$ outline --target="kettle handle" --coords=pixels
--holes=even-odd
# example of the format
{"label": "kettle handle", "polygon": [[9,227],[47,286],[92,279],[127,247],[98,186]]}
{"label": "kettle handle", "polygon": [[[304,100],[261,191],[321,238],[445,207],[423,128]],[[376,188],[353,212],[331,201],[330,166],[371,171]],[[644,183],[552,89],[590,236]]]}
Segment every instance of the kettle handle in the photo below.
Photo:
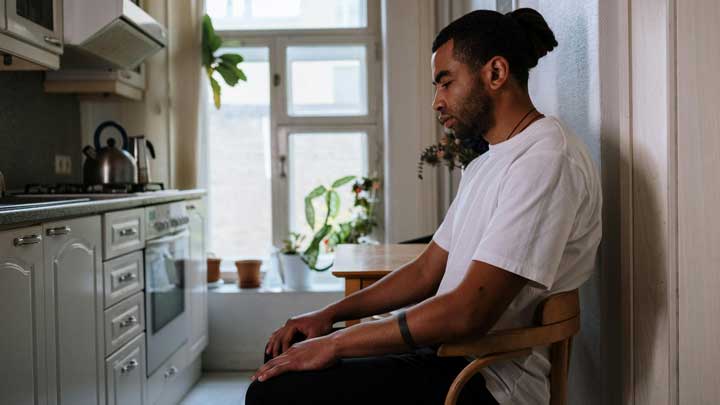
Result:
{"label": "kettle handle", "polygon": [[101,149],[100,140],[101,133],[108,127],[112,127],[116,128],[119,132],[122,138],[123,143],[122,147],[123,151],[128,149],[128,137],[125,129],[114,121],[105,121],[99,125],[94,134],[94,139],[95,147],[97,150]]}
{"label": "kettle handle", "polygon": [[147,148],[150,153],[151,157],[155,160],[156,156],[153,144],[148,140],[147,139],[146,144]]}

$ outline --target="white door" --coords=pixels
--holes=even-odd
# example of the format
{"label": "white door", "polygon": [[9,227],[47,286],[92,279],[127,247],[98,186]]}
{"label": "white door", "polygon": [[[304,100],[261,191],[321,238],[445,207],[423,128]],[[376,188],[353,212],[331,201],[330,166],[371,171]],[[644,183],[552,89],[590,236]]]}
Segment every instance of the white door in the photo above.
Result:
{"label": "white door", "polygon": [[43,224],[45,270],[46,328],[47,332],[49,405],[97,404],[105,404],[104,377],[104,363],[102,315],[101,223],[100,216],[96,216]]}
{"label": "white door", "polygon": [[205,217],[204,204],[201,199],[187,202],[186,207],[190,220],[189,224],[190,234],[190,257],[189,264],[186,268],[188,284],[187,288],[189,313],[190,341],[188,346],[190,353],[190,362],[202,353],[208,342],[207,325],[208,320],[207,313],[207,270],[205,250]]}
{"label": "white door", "polygon": [[43,321],[42,294],[43,290],[42,269],[42,243],[40,226],[1,232],[0,236],[0,331],[0,405],[32,405],[45,403],[45,358],[43,350]]}

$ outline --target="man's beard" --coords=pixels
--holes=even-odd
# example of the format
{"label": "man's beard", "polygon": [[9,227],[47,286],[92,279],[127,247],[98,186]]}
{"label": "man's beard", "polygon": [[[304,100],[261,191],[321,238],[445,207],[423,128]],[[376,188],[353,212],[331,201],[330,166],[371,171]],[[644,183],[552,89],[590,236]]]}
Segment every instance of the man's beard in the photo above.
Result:
{"label": "man's beard", "polygon": [[459,103],[459,109],[458,113],[454,115],[456,122],[453,132],[458,139],[467,146],[474,146],[482,144],[487,145],[485,136],[489,130],[495,126],[494,113],[494,102],[486,90],[483,83],[480,81],[473,86],[469,95]]}

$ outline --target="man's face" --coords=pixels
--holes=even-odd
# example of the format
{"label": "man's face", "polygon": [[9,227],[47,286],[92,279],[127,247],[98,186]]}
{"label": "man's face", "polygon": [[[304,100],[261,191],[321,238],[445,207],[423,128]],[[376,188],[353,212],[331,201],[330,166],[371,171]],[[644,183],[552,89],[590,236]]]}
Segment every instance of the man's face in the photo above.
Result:
{"label": "man's face", "polygon": [[433,102],[433,109],[438,112],[438,118],[446,131],[453,131],[458,138],[479,137],[484,137],[488,130],[494,126],[494,103],[486,89],[479,72],[472,72],[470,66],[457,60],[453,55],[453,40],[450,40],[437,49],[432,58],[432,66],[433,84],[435,88],[435,96]]}

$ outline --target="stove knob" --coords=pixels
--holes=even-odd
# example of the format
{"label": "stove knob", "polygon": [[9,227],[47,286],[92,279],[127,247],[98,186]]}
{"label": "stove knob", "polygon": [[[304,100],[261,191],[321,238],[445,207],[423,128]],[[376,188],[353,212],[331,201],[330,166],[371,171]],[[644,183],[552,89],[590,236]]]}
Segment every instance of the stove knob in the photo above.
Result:
{"label": "stove knob", "polygon": [[176,226],[180,225],[180,221],[178,219],[174,218],[173,217],[170,221],[170,225],[173,227],[178,227]]}
{"label": "stove knob", "polygon": [[181,218],[181,224],[188,224],[190,222],[190,218],[187,216],[185,216]]}
{"label": "stove knob", "polygon": [[158,221],[154,223],[154,227],[156,231],[164,231],[168,226],[167,221]]}

